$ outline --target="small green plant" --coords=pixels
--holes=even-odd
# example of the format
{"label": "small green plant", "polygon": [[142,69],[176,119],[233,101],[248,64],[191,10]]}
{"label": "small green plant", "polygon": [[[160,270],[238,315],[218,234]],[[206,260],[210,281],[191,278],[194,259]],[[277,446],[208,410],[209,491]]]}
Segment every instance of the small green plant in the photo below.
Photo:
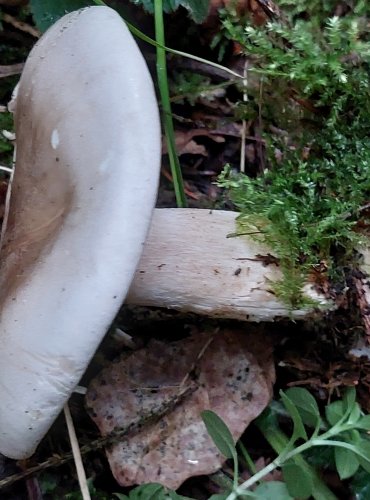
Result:
{"label": "small green plant", "polygon": [[[74,491],[67,493],[62,493],[65,489],[65,485],[62,485],[63,481],[60,476],[54,473],[45,472],[40,475],[39,480],[40,488],[42,493],[45,497],[55,499],[62,498],[62,494],[64,500],[83,500],[83,496],[81,491]],[[88,489],[91,496],[95,500],[111,500],[111,496],[95,487],[93,478],[88,478],[87,483]]]}
{"label": "small green plant", "polygon": [[[370,473],[370,441],[366,432],[370,430],[370,415],[363,415],[359,405],[356,401],[355,389],[348,389],[343,398],[326,406],[324,415],[321,415],[316,400],[305,388],[291,388],[284,392],[280,391],[281,406],[292,421],[293,429],[291,437],[287,439],[278,426],[276,415],[273,408],[266,410],[262,416],[257,419],[257,424],[267,439],[275,448],[280,450],[279,455],[271,463],[239,485],[236,447],[230,433],[224,423],[213,412],[203,412],[203,418],[211,437],[219,449],[225,456],[234,460],[234,488],[223,497],[227,500],[249,497],[264,500],[271,498],[278,500],[287,500],[295,498],[306,499],[312,496],[317,499],[333,500],[335,497],[321,481],[314,468],[309,465],[303,455],[307,450],[317,447],[329,447],[333,450],[335,467],[341,480],[353,477],[361,467],[366,473]],[[275,481],[263,482],[263,478],[277,468],[281,468],[283,474],[284,482]]]}
{"label": "small green plant", "polygon": [[166,489],[162,485],[155,483],[150,483],[138,487],[132,490],[131,491],[128,496],[123,494],[117,493],[114,494],[118,500],[195,500],[188,497],[182,496],[178,494],[174,491]]}
{"label": "small green plant", "polygon": [[[370,467],[370,440],[368,434],[370,430],[370,415],[364,415],[356,401],[356,391],[350,387],[341,399],[327,405],[321,413],[314,397],[305,388],[289,388],[286,392],[280,391],[280,402],[273,402],[270,406],[255,422],[267,441],[278,454],[272,462],[257,472],[251,458],[242,444],[238,444],[239,453],[230,431],[224,422],[214,412],[207,410],[202,413],[202,417],[210,436],[221,453],[227,458],[233,461],[234,467],[233,480],[229,490],[219,494],[212,495],[209,500],[235,500],[241,498],[288,500],[296,498],[305,499],[312,497],[316,500],[336,500],[336,497],[326,485],[310,462],[309,452],[318,447],[323,447],[325,451],[329,451],[328,462],[337,472],[341,480],[356,478],[355,488],[364,488],[369,481]],[[193,500],[166,489],[161,485],[152,483],[140,486],[132,490],[129,495],[115,494],[121,500],[155,499],[160,500]],[[248,464],[252,476],[240,485],[239,471],[239,456]],[[265,477],[276,469],[281,469],[284,481],[264,481]],[[280,428],[279,419],[283,415],[286,424],[290,422],[293,429],[289,439]]]}
{"label": "small green plant", "polygon": [[310,7],[308,20],[299,15],[304,2],[293,3],[287,0],[280,3],[288,8],[280,18],[261,27],[237,24],[232,14],[225,14],[224,28],[229,38],[237,41],[243,47],[250,64],[249,107],[254,110],[266,145],[267,162],[257,179],[240,175],[227,168],[218,183],[229,190],[231,199],[240,211],[239,233],[251,233],[253,237],[269,245],[280,259],[284,280],[274,285],[275,292],[292,307],[304,306],[302,287],[316,267],[322,264],[328,269],[330,277],[338,276],[338,255],[348,266],[354,247],[364,240],[356,230],[358,221],[362,218],[370,196],[370,144],[368,118],[370,111],[370,40],[365,26],[370,10],[363,2],[356,7],[362,16],[352,12],[343,17],[325,17],[334,7],[331,2]]}

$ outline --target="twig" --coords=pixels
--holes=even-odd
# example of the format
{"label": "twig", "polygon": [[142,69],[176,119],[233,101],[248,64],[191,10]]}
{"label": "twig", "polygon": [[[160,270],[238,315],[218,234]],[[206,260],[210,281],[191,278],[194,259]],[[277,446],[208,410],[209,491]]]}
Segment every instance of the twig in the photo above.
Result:
{"label": "twig", "polygon": [[75,429],[68,403],[64,404],[64,412],[67,429],[70,441],[77,474],[79,484],[83,500],[91,500],[91,498],[89,490],[85,471],[82,459],[79,445],[75,430]]}
{"label": "twig", "polygon": [[[158,409],[155,414],[151,413],[144,414],[138,421],[133,422],[124,428],[108,435],[92,441],[88,444],[81,447],[80,449],[81,457],[88,453],[116,443],[121,442],[126,435],[136,433],[142,430],[145,425],[154,424],[169,412],[173,410],[177,405],[197,389],[197,384],[191,383],[192,384],[180,389],[178,393],[169,401],[163,403]],[[13,484],[18,481],[50,468],[60,466],[68,462],[73,459],[73,454],[69,452],[61,456],[54,456],[39,464],[29,468],[28,470],[12,475],[0,480],[0,490]]]}
{"label": "twig", "polygon": [[[258,125],[260,137],[262,134],[263,125],[262,118],[262,107],[263,85],[263,79],[261,79],[259,89],[258,111]],[[265,169],[265,164],[263,151],[262,142],[257,142],[258,146],[261,165],[260,163],[260,169],[262,174],[264,173]]]}
{"label": "twig", "polygon": [[186,383],[187,383],[189,379],[194,373],[196,371],[197,365],[204,355],[206,351],[210,345],[213,341],[215,336],[218,332],[220,328],[216,328],[215,332],[212,335],[205,343],[200,351],[197,356],[195,361],[188,372],[183,379],[180,384],[180,388],[184,387]]}
{"label": "twig", "polygon": [[364,211],[370,208],[370,203],[366,203],[366,204],[362,206],[357,210],[360,212]]}
{"label": "twig", "polygon": [[348,211],[344,213],[339,215],[338,217],[345,220],[354,215],[355,212],[361,213],[362,212],[369,209],[370,207],[370,203],[365,203],[367,204],[363,205],[356,210],[350,211]]}
{"label": "twig", "polygon": [[5,166],[1,165],[0,166],[0,171],[6,172],[10,174],[13,172],[13,169],[10,167]]}
{"label": "twig", "polygon": [[[245,160],[246,140],[247,122],[244,117],[242,121],[241,140],[240,164],[240,172],[245,173]],[[244,63],[243,76],[243,101],[244,103],[248,102],[247,85],[247,74],[248,62],[246,59]]]}
{"label": "twig", "polygon": [[41,32],[27,23],[21,21],[7,13],[3,13],[2,17],[2,21],[12,25],[14,27],[19,30],[29,34],[36,38],[40,38],[41,34]]}
{"label": "twig", "polygon": [[252,235],[259,234],[263,234],[263,232],[261,231],[251,231],[253,232],[230,233],[226,235],[226,238],[232,238],[247,235],[247,236]]}
{"label": "twig", "polygon": [[0,65],[0,78],[2,78],[14,75],[19,74],[23,71],[24,63],[18,63],[16,64],[4,65]]}

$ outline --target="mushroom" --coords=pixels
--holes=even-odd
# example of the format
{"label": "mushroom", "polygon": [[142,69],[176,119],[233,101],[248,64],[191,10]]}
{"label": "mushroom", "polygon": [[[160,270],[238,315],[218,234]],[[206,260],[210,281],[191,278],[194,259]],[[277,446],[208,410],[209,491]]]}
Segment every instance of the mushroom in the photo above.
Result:
{"label": "mushroom", "polygon": [[[139,51],[121,18],[110,7],[87,7],[67,15],[52,26],[31,51],[22,75],[15,104],[15,119],[17,139],[16,167],[11,193],[8,221],[3,224],[0,255],[0,452],[12,458],[24,458],[31,455],[67,400],[127,294],[136,269],[136,274],[128,295],[128,303],[159,306],[236,319],[271,320],[278,316],[304,317],[310,310],[290,311],[271,294],[269,281],[279,278],[279,271],[273,264],[266,267],[255,256],[270,253],[247,238],[227,238],[235,229],[235,212],[177,209],[156,210],[143,257],[139,261],[155,203],[160,161],[160,127],[157,106],[151,78]],[[307,287],[307,294],[327,307],[325,299]]]}
{"label": "mushroom", "polygon": [[156,199],[160,162],[160,125],[154,89],[147,67],[131,35],[118,14],[110,8],[94,6],[68,14],[49,29],[31,51],[21,77],[15,107],[15,124],[17,139],[16,164],[7,223],[3,232],[0,256],[0,395],[0,452],[12,458],[28,458],[48,430],[78,381],[124,299],[138,263]]}

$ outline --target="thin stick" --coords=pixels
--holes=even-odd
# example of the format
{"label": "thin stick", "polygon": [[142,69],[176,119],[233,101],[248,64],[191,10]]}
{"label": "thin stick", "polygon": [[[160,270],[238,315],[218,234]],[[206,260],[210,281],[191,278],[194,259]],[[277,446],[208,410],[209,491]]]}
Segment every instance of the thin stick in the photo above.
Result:
{"label": "thin stick", "polygon": [[[263,85],[263,77],[260,82],[259,92],[258,111],[258,122],[259,134],[262,135],[262,130],[263,126],[262,119],[262,107]],[[265,165],[263,151],[263,147],[262,141],[261,141],[257,143],[258,145],[260,160],[261,163],[260,166],[261,173],[263,174],[265,170]]]}
{"label": "thin stick", "polygon": [[36,38],[40,38],[41,34],[41,32],[30,25],[22,21],[21,21],[7,13],[3,13],[2,17],[2,21],[3,21],[10,24],[17,29],[26,33],[27,33]]}
{"label": "thin stick", "polygon": [[[0,78],[2,78],[14,75],[19,74],[22,72],[24,65],[23,63],[15,63],[17,64],[5,65],[0,65]],[[7,107],[5,106],[4,107],[5,109],[0,110],[2,111],[7,111]]]}
{"label": "thin stick", "polygon": [[91,500],[91,498],[88,486],[85,470],[83,465],[81,453],[74,426],[68,403],[64,404],[64,412],[67,428],[72,450],[73,456],[78,478],[80,488],[83,500]]}
{"label": "thin stick", "polygon": [[3,171],[11,174],[13,172],[13,168],[1,165],[0,166],[0,171]]}
{"label": "thin stick", "polygon": [[[246,141],[246,137],[247,123],[245,119],[242,120],[241,142],[240,165],[240,172],[245,173],[245,159]],[[243,101],[244,103],[248,102],[247,85],[247,72],[248,62],[249,61],[245,60],[243,72]]]}
{"label": "thin stick", "polygon": [[[149,412],[141,417],[139,420],[133,422],[126,427],[112,433],[107,436],[100,437],[81,447],[80,451],[81,456],[118,442],[122,442],[126,435],[141,431],[145,425],[153,424],[157,422],[169,412],[173,410],[177,405],[196,390],[197,386],[193,384],[180,389],[178,393],[170,401],[166,401],[157,409],[156,413]],[[13,484],[18,481],[23,480],[37,473],[53,467],[58,467],[68,462],[73,459],[73,454],[69,452],[61,456],[52,456],[43,462],[31,467],[24,471],[12,475],[0,480],[0,490]]]}

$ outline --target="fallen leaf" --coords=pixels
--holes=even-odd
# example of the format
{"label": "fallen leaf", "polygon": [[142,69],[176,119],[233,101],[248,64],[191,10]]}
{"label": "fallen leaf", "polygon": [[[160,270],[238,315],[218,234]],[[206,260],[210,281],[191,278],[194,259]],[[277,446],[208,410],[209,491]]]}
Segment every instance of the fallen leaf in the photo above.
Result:
{"label": "fallen leaf", "polygon": [[195,140],[190,140],[190,141],[186,143],[179,154],[192,154],[196,155],[207,156],[207,151],[204,145],[199,144],[194,141]]}
{"label": "fallen leaf", "polygon": [[[221,143],[225,142],[224,137],[215,134],[206,130],[202,129],[195,129],[193,130],[184,131],[176,130],[175,133],[175,138],[176,148],[179,155],[186,154],[186,153],[202,155],[203,156],[207,156],[206,148],[202,145],[197,144],[193,139],[195,137],[204,136],[209,138],[213,140],[214,142]],[[165,141],[163,141],[162,148],[162,153],[165,154],[167,153],[167,146]]]}
{"label": "fallen leaf", "polygon": [[[179,341],[168,343],[152,340],[146,348],[138,351],[103,370],[91,383],[86,398],[88,410],[104,437],[135,422],[144,422],[138,433],[132,433],[106,451],[113,475],[121,486],[156,482],[176,490],[188,477],[212,473],[219,469],[225,460],[220,454],[209,437],[200,416],[203,410],[210,409],[219,415],[229,428],[236,442],[251,421],[257,417],[270,401],[274,379],[274,368],[272,360],[272,349],[266,338],[244,332],[223,331],[212,335],[204,333]],[[157,421],[147,419],[178,395],[181,389],[194,383],[194,390],[175,407]]]}

